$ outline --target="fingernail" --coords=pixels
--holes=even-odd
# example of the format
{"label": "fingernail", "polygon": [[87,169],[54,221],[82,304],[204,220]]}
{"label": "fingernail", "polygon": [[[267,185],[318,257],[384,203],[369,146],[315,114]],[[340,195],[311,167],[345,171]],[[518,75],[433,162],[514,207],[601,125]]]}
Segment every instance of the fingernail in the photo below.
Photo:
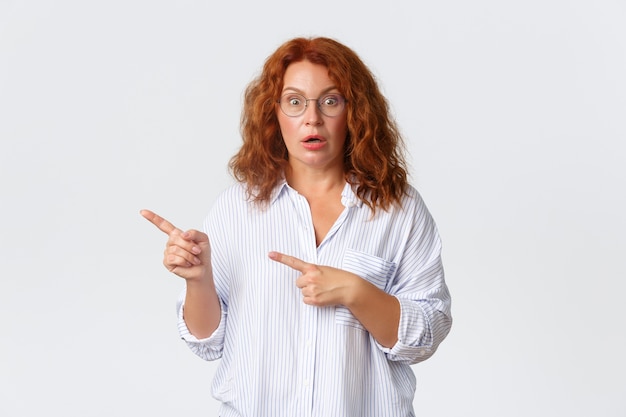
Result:
{"label": "fingernail", "polygon": [[199,265],[201,262],[202,261],[198,258],[194,257],[194,264]]}
{"label": "fingernail", "polygon": [[192,253],[197,254],[201,253],[201,252],[200,248],[199,248],[195,246],[193,247],[192,248]]}

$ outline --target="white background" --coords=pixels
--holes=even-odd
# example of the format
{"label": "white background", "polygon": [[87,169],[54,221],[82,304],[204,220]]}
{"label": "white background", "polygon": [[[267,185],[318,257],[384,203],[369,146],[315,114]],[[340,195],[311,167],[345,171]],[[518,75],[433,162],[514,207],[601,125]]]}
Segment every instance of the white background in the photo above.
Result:
{"label": "white background", "polygon": [[141,208],[151,208],[183,228],[198,228],[217,194],[231,182],[226,165],[237,146],[242,91],[277,45],[295,35],[330,35],[353,48],[376,74],[409,144],[412,182],[421,191],[441,231],[455,321],[451,334],[432,359],[414,367],[419,382],[414,406],[420,416],[626,416],[626,307],[623,302],[626,273],[626,3],[620,0],[438,1],[230,1],[12,1],[0,0],[0,341],[0,415],[123,416],[215,415],[218,405],[208,392],[216,365],[196,358],[178,338],[174,306],[183,282],[160,265],[165,236],[137,214]]}

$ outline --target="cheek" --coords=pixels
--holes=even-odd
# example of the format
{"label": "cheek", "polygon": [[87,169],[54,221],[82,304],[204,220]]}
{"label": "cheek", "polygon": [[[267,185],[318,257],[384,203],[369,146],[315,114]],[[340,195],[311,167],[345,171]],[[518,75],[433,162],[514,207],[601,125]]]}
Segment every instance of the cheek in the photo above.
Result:
{"label": "cheek", "polygon": [[293,130],[293,124],[291,119],[287,117],[280,113],[277,116],[280,131],[281,131],[283,138],[287,138],[292,130]]}
{"label": "cheek", "polygon": [[278,120],[278,125],[280,128],[280,133],[282,134],[284,142],[287,142],[292,139],[297,134],[298,128],[296,123],[292,119],[284,120]]}

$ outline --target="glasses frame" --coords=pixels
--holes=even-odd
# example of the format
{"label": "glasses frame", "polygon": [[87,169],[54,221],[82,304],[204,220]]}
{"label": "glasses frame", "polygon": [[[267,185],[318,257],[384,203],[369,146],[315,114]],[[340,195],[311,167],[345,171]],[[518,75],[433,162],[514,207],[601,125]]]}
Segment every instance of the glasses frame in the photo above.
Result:
{"label": "glasses frame", "polygon": [[[283,113],[288,117],[298,117],[303,115],[307,110],[309,101],[315,101],[318,109],[324,116],[329,117],[336,117],[340,115],[345,110],[345,106],[348,101],[343,95],[336,93],[329,93],[325,94],[321,97],[317,98],[307,98],[303,95],[299,93],[286,93],[282,95],[280,99],[276,101],[280,108]],[[298,96],[302,98],[304,102],[304,106],[302,112],[298,114],[292,115],[287,113],[283,108],[281,103],[286,96]],[[321,104],[322,100],[329,96],[334,96],[339,98],[342,106],[341,110],[338,114],[334,115],[329,115],[325,113],[322,109]]]}

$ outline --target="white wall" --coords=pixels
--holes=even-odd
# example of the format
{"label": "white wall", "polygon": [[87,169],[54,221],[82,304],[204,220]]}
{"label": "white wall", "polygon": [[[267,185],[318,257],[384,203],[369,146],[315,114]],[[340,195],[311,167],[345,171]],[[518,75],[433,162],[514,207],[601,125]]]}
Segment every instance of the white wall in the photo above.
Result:
{"label": "white wall", "polygon": [[626,341],[624,304],[626,208],[626,5],[622,0],[437,1],[344,1],[292,2],[276,0],[239,2],[118,0],[104,1],[5,1],[0,1],[0,328],[0,414],[10,416],[59,415],[67,416],[216,415],[217,404],[208,391],[216,364],[197,359],[177,337],[174,304],[183,283],[160,266],[164,237],[138,214],[139,208],[152,208],[184,228],[198,228],[217,193],[231,183],[225,164],[239,144],[238,125],[242,90],[278,44],[295,35],[330,35],[354,48],[379,78],[409,142],[413,179],[440,226],[455,320],[451,334],[431,360],[414,367],[419,382],[415,406],[421,416],[626,416]]}

